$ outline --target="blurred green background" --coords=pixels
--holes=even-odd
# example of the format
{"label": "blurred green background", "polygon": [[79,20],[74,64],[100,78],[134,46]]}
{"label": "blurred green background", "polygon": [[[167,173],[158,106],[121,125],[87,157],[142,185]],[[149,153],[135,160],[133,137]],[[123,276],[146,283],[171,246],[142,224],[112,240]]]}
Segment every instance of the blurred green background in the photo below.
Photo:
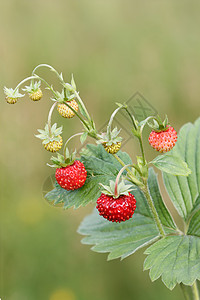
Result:
{"label": "blurred green background", "polygon": [[[43,184],[53,171],[45,165],[52,155],[43,150],[39,141],[34,136],[38,128],[43,128],[50,105],[48,90],[41,102],[34,103],[25,98],[13,106],[5,104],[2,86],[15,87],[18,82],[28,75],[37,64],[48,63],[64,74],[66,80],[70,79],[71,73],[74,74],[79,91],[96,123],[98,129],[107,121],[111,113],[115,108],[115,102],[125,101],[138,90],[156,108],[163,117],[166,113],[177,130],[186,122],[193,121],[199,116],[200,74],[200,20],[199,16],[200,2],[176,1],[172,0],[160,1],[84,0],[80,1],[54,0],[33,1],[19,0],[0,0],[0,35],[1,39],[0,56],[0,85],[1,107],[0,111],[1,153],[0,157],[1,169],[1,204],[0,285],[0,298],[8,300],[97,300],[166,299],[183,299],[182,293],[177,286],[172,293],[162,284],[161,280],[151,283],[147,272],[143,272],[142,267],[144,256],[142,251],[122,261],[106,262],[106,254],[100,254],[90,251],[89,247],[80,243],[81,237],[76,232],[78,226],[84,216],[92,210],[93,205],[77,210],[72,209],[67,211],[50,206],[42,197]],[[76,118],[68,122],[64,121],[65,138],[82,129]],[[56,86],[56,77],[47,70],[39,72]],[[125,148],[134,158],[137,148],[128,143]],[[149,159],[155,155],[146,142]],[[62,122],[55,113],[54,121]]]}

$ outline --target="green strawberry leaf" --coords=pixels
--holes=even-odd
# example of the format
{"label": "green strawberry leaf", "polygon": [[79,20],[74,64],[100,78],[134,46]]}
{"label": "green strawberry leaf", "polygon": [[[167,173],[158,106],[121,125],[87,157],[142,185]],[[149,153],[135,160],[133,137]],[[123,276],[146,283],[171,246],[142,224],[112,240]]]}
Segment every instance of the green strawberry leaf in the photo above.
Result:
{"label": "green strawberry leaf", "polygon": [[191,171],[190,175],[186,177],[180,176],[174,176],[170,174],[163,173],[164,182],[168,193],[176,209],[181,217],[187,222],[191,212],[195,206],[195,202],[198,197],[200,193],[200,159],[199,161],[200,153],[200,117],[194,124],[188,123],[182,127],[178,136],[178,140],[175,147],[170,151],[170,155],[175,157],[179,156],[186,162]]}
{"label": "green strawberry leaf", "polygon": [[167,154],[163,155],[160,155],[155,158],[154,159],[154,160],[149,163],[151,163],[156,167],[162,171],[176,176],[178,175],[181,176],[189,176],[187,175],[191,174],[191,170],[188,167],[187,163],[184,162],[180,157]]}
{"label": "green strawberry leaf", "polygon": [[[123,259],[132,254],[139,249],[148,245],[158,239],[159,239],[159,232],[154,222],[145,197],[143,193],[136,187],[132,192],[137,200],[137,205],[135,213],[131,219],[125,222],[121,222],[120,224],[113,223],[106,220],[98,214],[96,208],[93,213],[85,218],[78,229],[79,234],[88,235],[81,241],[85,244],[95,245],[91,249],[101,253],[104,252],[110,252],[108,258],[109,260],[121,257]],[[152,167],[149,171],[149,179],[148,183],[150,192],[160,217],[162,223],[165,227],[166,233],[175,233],[176,227],[164,203],[163,203],[159,188],[156,175]],[[113,155],[107,155],[107,151],[102,151],[103,146],[93,146],[91,145],[83,151],[89,155],[96,155],[95,159],[92,158],[92,168],[95,168],[95,162],[100,156],[104,163],[108,160],[113,160]],[[120,153],[122,159],[125,161],[126,153]],[[100,172],[102,168],[97,171]],[[96,173],[94,171],[94,178]]]}
{"label": "green strawberry leaf", "polygon": [[162,239],[156,242],[151,246],[144,252],[148,255],[144,263],[144,270],[151,269],[149,274],[152,281],[154,281],[160,277],[161,277],[163,282],[168,288],[172,290],[176,285],[182,282],[185,285],[192,285],[196,279],[200,280],[200,261],[199,257],[200,249],[200,238],[195,236],[169,236]]}
{"label": "green strawberry leaf", "polygon": [[[60,187],[56,182],[53,190],[46,194],[46,199],[55,204],[62,202],[64,203],[64,208],[69,208],[73,206],[76,208],[86,205],[91,202],[96,202],[101,193],[100,182],[104,185],[109,185],[110,180],[116,181],[115,180],[118,173],[121,168],[121,164],[115,159],[113,155],[107,153],[102,145],[87,145],[87,148],[83,149],[82,152],[81,160],[84,164],[87,171],[87,178],[84,186],[79,189],[72,191],[68,191]],[[167,209],[162,200],[156,176],[152,168],[150,169],[148,185],[155,205],[163,225],[169,228],[175,229],[176,227]],[[144,195],[135,185],[133,193],[135,195],[137,202],[137,211],[149,217],[152,217],[150,212]],[[119,158],[126,164],[132,164],[131,159],[126,152],[119,151],[118,154]],[[123,174],[127,174],[125,170]]]}
{"label": "green strawberry leaf", "polygon": [[[118,173],[121,168],[121,166],[112,155],[108,154],[104,149],[102,145],[88,145],[86,149],[82,151],[81,161],[83,162],[87,171],[87,178],[84,186],[76,190],[72,191],[68,191],[60,187],[56,181],[54,189],[46,194],[45,197],[48,201],[53,202],[56,204],[60,202],[64,202],[64,208],[69,208],[73,206],[77,208],[81,206],[84,206],[91,202],[96,202],[101,193],[99,182],[105,185],[108,185],[110,180],[115,180]],[[133,164],[128,154],[122,152],[118,152],[119,157],[127,164]]]}
{"label": "green strawberry leaf", "polygon": [[135,213],[132,218],[125,222],[121,222],[120,224],[110,222],[99,216],[99,215],[96,209],[92,214],[86,217],[81,224],[78,230],[78,233],[89,236],[82,239],[82,243],[85,244],[94,245],[91,250],[102,253],[109,252],[111,253],[108,256],[108,260],[119,258],[123,259],[132,254],[139,249],[144,246],[148,245],[159,238],[159,234],[154,222],[151,218],[144,216],[138,213]]}
{"label": "green strawberry leaf", "polygon": [[185,222],[185,230],[187,230],[187,235],[169,236],[164,238],[148,248],[145,252],[148,256],[145,261],[144,266],[145,270],[150,269],[150,278],[153,281],[161,277],[163,282],[169,289],[173,289],[177,283],[182,283],[186,285],[192,285],[194,281],[200,279],[200,262],[199,258],[200,248],[200,163],[199,159],[200,151],[200,117],[194,124],[188,123],[181,128],[176,146],[170,151],[170,156],[179,157],[186,162],[191,171],[188,177],[176,176],[163,172],[163,175],[166,188],[171,199],[180,216],[184,218]]}

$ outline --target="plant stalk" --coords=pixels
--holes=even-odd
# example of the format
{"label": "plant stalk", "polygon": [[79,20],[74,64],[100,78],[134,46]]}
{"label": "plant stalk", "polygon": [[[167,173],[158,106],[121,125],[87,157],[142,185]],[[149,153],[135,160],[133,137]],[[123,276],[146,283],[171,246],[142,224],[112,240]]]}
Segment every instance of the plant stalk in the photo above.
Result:
{"label": "plant stalk", "polygon": [[[133,183],[140,187],[144,185],[136,178],[135,177],[132,172],[127,168],[129,167],[126,167],[126,170],[129,177],[132,181]],[[112,154],[120,164],[124,167],[126,166],[124,162],[115,154]]]}
{"label": "plant stalk", "polygon": [[23,80],[18,84],[14,90],[14,91],[18,91],[17,90],[22,84],[31,79],[35,79],[38,77],[34,76],[29,76],[31,77],[28,77]]}
{"label": "plant stalk", "polygon": [[143,143],[141,135],[140,137],[138,137],[141,150],[142,154],[143,162],[145,166],[146,162],[145,157]]}
{"label": "plant stalk", "polygon": [[75,134],[69,138],[66,142],[64,146],[63,155],[64,153],[64,157],[66,160],[66,150],[68,142],[73,138],[77,136],[79,136],[83,134],[84,133],[79,133]]}
{"label": "plant stalk", "polygon": [[77,91],[74,91],[74,94],[78,100],[82,107],[86,115],[89,122],[90,122],[91,119],[87,110],[82,100]]}
{"label": "plant stalk", "polygon": [[146,198],[151,211],[155,222],[159,231],[160,234],[163,238],[166,235],[162,224],[158,215],[157,211],[155,207],[149,191],[147,183],[146,183],[143,188],[140,189],[143,191],[143,192]]}
{"label": "plant stalk", "polygon": [[196,280],[192,286],[191,286],[193,297],[194,300],[200,300],[199,296],[198,285],[197,287],[197,282]]}
{"label": "plant stalk", "polygon": [[53,102],[55,103],[52,105],[48,115],[48,122],[49,136],[51,137],[52,136],[51,125],[51,120],[52,114],[54,109],[57,104],[57,102]]}

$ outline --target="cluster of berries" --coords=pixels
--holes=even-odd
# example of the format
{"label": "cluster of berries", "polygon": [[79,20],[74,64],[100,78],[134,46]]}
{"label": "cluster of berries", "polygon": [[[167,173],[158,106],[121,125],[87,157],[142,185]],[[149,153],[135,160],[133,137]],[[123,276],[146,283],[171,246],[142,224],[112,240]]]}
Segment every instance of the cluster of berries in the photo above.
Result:
{"label": "cluster of berries", "polygon": [[[63,117],[69,119],[73,118],[77,114],[86,129],[84,133],[85,138],[89,135],[97,140],[97,143],[101,144],[108,153],[115,154],[120,150],[122,138],[119,136],[119,132],[116,127],[111,131],[111,125],[114,117],[120,107],[112,114],[110,121],[107,127],[107,132],[100,134],[97,133],[93,121],[90,117],[79,95],[76,91],[76,85],[72,76],[71,85],[64,82],[62,75],[57,73],[53,68],[47,65],[39,65],[50,67],[58,76],[64,87],[62,93],[56,92],[48,84],[48,88],[53,92],[55,97],[52,99],[54,103],[49,113],[48,122],[43,130],[39,129],[39,134],[35,136],[41,139],[45,149],[51,152],[56,152],[60,150],[63,144],[62,133],[62,127],[57,127],[56,123],[51,126],[51,117],[53,110],[56,106],[59,113]],[[115,222],[125,221],[132,217],[136,208],[136,201],[134,196],[130,192],[130,185],[125,184],[122,180],[118,185],[119,177],[115,183],[110,181],[110,186],[103,186],[104,190],[98,199],[96,208],[98,209],[100,215],[110,221]],[[66,143],[64,149],[64,156],[58,154],[57,157],[52,157],[53,165],[56,169],[55,175],[57,182],[63,189],[70,190],[75,190],[81,188],[85,183],[87,176],[87,172],[83,163],[75,159],[75,152],[70,155],[66,146],[71,137]],[[170,151],[174,147],[177,140],[177,134],[173,127],[169,126],[167,118],[162,123],[160,119],[153,118],[154,124],[151,126],[153,129],[149,136],[149,142],[152,147],[161,153]],[[30,86],[26,86],[24,91],[28,92],[30,99],[34,101],[38,101],[42,98],[43,94],[40,87],[41,81],[34,81],[35,78],[42,78],[33,74],[33,76],[26,79],[32,79]],[[15,89],[4,88],[7,103],[11,104],[15,104],[19,98],[25,96],[20,94],[18,88],[19,84]],[[82,114],[87,120],[85,121],[78,115],[79,107]],[[135,126],[137,130],[140,127]]]}

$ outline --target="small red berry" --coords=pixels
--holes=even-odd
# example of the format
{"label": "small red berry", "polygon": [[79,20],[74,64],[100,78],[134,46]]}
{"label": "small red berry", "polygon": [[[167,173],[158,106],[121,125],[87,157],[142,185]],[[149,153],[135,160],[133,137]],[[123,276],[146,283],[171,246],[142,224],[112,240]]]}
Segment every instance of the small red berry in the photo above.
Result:
{"label": "small red berry", "polygon": [[152,147],[156,150],[162,153],[164,153],[170,151],[175,145],[177,141],[177,133],[173,127],[169,126],[168,125],[167,130],[163,131],[155,132],[157,131],[152,131],[149,136],[149,142]]}
{"label": "small red berry", "polygon": [[132,217],[136,208],[136,201],[134,195],[132,195],[129,191],[128,195],[122,195],[117,198],[112,197],[107,195],[103,193],[101,195],[98,199],[96,208],[98,209],[100,215],[107,219],[108,220],[114,222],[118,222],[125,221]]}
{"label": "small red berry", "polygon": [[61,187],[67,190],[74,190],[79,188],[83,186],[86,180],[87,174],[87,172],[83,163],[78,160],[75,160],[73,164],[65,167],[59,168],[56,169],[56,171],[55,176],[58,183]]}

